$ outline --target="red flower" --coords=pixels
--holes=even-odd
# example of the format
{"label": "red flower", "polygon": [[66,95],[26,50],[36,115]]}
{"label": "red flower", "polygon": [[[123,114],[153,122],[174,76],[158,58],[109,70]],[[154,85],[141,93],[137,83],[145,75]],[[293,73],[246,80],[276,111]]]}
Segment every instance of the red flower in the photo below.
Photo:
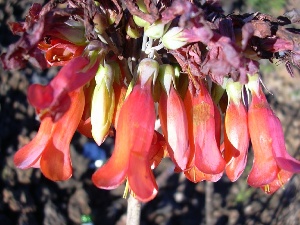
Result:
{"label": "red flower", "polygon": [[248,120],[250,136],[253,147],[254,155],[254,160],[252,168],[248,177],[248,185],[256,187],[261,187],[266,193],[273,193],[287,182],[295,172],[300,172],[300,162],[295,159],[288,154],[284,142],[284,137],[280,121],[276,116],[270,107],[262,90],[257,81],[255,85],[249,85],[249,89],[251,90],[252,100],[248,113]]}
{"label": "red flower", "polygon": [[201,90],[198,91],[193,89],[190,85],[185,97],[184,102],[188,120],[188,124],[190,145],[190,156],[188,164],[188,169],[184,172],[186,177],[191,181],[196,183],[205,180],[215,182],[221,178],[225,167],[225,162],[222,156],[219,148],[220,142],[220,115],[209,94],[204,85],[203,81],[200,81]]}
{"label": "red flower", "polygon": [[79,46],[58,38],[52,38],[49,44],[44,42],[40,42],[38,46],[41,50],[45,51],[45,58],[49,66],[62,66],[72,59],[77,57],[81,55],[85,47],[86,46]]}
{"label": "red flower", "polygon": [[155,110],[150,88],[151,86],[152,79],[144,86],[139,84],[134,87],[132,91],[124,102],[119,114],[118,123],[116,129],[116,133],[115,148],[111,157],[107,163],[93,174],[92,179],[95,185],[100,188],[107,189],[113,189],[120,185],[127,178],[131,190],[135,195],[136,198],[144,202],[149,201],[156,196],[158,188],[151,170],[150,162],[152,153],[151,152],[151,144],[154,133],[155,115]]}
{"label": "red flower", "polygon": [[88,58],[80,56],[72,59],[64,66],[62,68],[57,75],[48,85],[44,86],[39,84],[35,84],[31,85],[28,89],[28,100],[37,110],[41,117],[45,116],[50,114],[55,120],[61,116],[59,113],[63,113],[68,109],[70,102],[68,95],[68,93],[73,91],[89,82],[95,75],[98,68],[98,64],[96,63],[92,64],[92,63]]}
{"label": "red flower", "polygon": [[50,117],[45,117],[42,121],[38,132],[32,141],[17,151],[14,157],[14,163],[18,168],[25,169],[32,167],[40,168],[43,174],[49,179],[55,181],[68,179],[72,174],[72,169],[70,157],[70,152],[69,148],[70,142],[77,128],[83,112],[84,102],[84,94],[81,88],[70,93],[69,96],[72,101],[70,106],[61,118],[54,122]]}
{"label": "red flower", "polygon": [[159,102],[159,116],[163,133],[167,141],[168,145],[169,155],[177,166],[182,170],[186,169],[190,152],[189,151],[188,128],[187,118],[186,113],[184,106],[183,101],[176,90],[171,83],[170,92],[167,94],[164,90],[161,94]]}
{"label": "red flower", "polygon": [[[224,171],[225,166],[225,162],[221,154],[219,147],[219,141],[216,140],[216,123],[217,113],[215,116],[215,107],[213,102],[203,82],[204,81],[200,81],[200,90],[193,90],[192,91],[190,87],[186,95],[185,100],[186,108],[189,122],[189,126],[192,126],[192,130],[194,138],[195,152],[195,165],[198,169],[204,173],[211,174],[218,174]],[[187,107],[192,104],[191,108]]]}

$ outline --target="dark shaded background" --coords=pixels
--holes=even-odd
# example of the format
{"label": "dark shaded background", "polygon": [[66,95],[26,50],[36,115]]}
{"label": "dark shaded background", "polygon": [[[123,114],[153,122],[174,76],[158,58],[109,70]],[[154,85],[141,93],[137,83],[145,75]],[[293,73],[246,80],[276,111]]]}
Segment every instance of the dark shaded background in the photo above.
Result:
{"label": "dark shaded background", "polygon": [[[65,182],[53,182],[45,179],[38,169],[20,170],[15,168],[12,161],[14,153],[33,138],[39,126],[39,122],[35,121],[35,111],[26,101],[26,91],[29,84],[35,82],[46,82],[55,75],[57,69],[53,68],[46,71],[39,71],[29,66],[21,71],[4,71],[0,66],[0,174],[0,225],[47,225],[80,224],[80,218],[82,214],[91,215],[95,225],[125,224],[126,218],[126,200],[122,198],[124,186],[112,191],[98,190],[92,183],[90,178],[95,169],[90,167],[91,163],[90,159],[84,157],[84,145],[91,140],[76,134],[72,142],[71,153],[74,169],[73,177]],[[248,167],[242,177],[236,183],[231,183],[225,176],[218,182],[213,185],[214,190],[210,204],[213,210],[211,216],[215,224],[228,224],[232,225],[243,224],[249,225],[253,224],[294,225],[300,224],[300,175],[295,175],[285,187],[271,196],[265,195],[262,191],[249,187],[246,182],[247,172],[251,169],[252,152],[250,151]],[[165,160],[155,171],[159,188],[159,194],[154,200],[144,205],[142,209],[142,224],[179,225],[194,225],[205,224],[205,182],[194,184],[186,180],[182,174],[174,174],[172,164],[169,160]],[[292,78],[286,73],[283,62],[273,66],[267,62],[262,62],[262,69],[263,79],[270,93],[268,97],[270,103],[283,124],[289,152],[300,159],[300,73],[296,71],[296,77]],[[0,52],[4,52],[8,45],[19,38],[11,34],[7,26],[7,21],[18,21],[23,20],[32,2],[44,3],[43,0],[36,1],[30,0],[0,0]],[[227,12],[252,11],[260,10],[279,15],[286,9],[290,9],[294,6],[300,6],[300,1],[270,1],[250,0],[245,2],[241,1],[223,1]],[[113,140],[109,139],[102,147],[108,155],[111,151]]]}

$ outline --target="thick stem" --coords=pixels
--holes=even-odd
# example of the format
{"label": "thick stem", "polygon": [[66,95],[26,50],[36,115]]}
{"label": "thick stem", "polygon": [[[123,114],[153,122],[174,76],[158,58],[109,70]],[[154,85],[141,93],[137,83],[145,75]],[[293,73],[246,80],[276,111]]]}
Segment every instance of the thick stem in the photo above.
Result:
{"label": "thick stem", "polygon": [[214,224],[213,217],[213,210],[212,201],[214,189],[213,183],[208,181],[207,180],[205,187],[205,213],[206,225],[212,225]]}
{"label": "thick stem", "polygon": [[138,225],[140,224],[141,206],[141,202],[135,198],[130,194],[129,198],[128,199],[127,214],[127,218],[126,225]]}

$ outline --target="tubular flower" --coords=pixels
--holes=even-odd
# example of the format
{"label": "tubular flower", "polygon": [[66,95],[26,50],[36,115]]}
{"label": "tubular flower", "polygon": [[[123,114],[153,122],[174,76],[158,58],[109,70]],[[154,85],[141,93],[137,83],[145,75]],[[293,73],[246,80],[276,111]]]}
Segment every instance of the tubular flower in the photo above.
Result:
{"label": "tubular flower", "polygon": [[[219,134],[218,132],[214,132],[213,134],[209,134],[211,127],[209,129],[202,124],[202,128],[199,119],[205,114],[198,114],[200,113],[197,109],[201,100],[195,98],[200,98],[201,94],[199,92],[197,95],[191,84],[185,96],[184,103],[187,115],[188,123],[188,127],[190,155],[187,170],[184,171],[186,177],[191,181],[196,183],[205,180],[215,182],[219,180],[222,176],[225,165],[224,159],[221,157],[221,153],[219,149],[219,141],[217,141]],[[212,156],[208,153],[205,157],[213,157],[219,165],[217,165],[212,168],[208,163],[214,159],[209,158],[204,164],[209,168],[204,168],[204,170],[196,164],[197,157],[199,161],[199,155],[203,158],[204,153],[200,151],[211,151]],[[208,136],[212,141],[210,146],[206,146],[205,144],[201,145],[202,148],[199,147],[199,131],[202,131],[202,135],[214,135],[213,138]],[[216,109],[211,99],[211,110],[209,111],[213,116],[216,115],[216,120],[218,116]],[[213,118],[213,124],[210,125],[214,128],[219,127],[219,123]],[[205,92],[203,83],[201,86],[203,92]],[[203,108],[202,113],[206,113]],[[207,122],[207,120],[204,120],[203,123]],[[216,131],[219,129],[215,129],[212,131]],[[205,118],[209,117],[207,114]],[[216,151],[218,152],[213,152],[213,150]]]}
{"label": "tubular flower", "polygon": [[55,181],[62,180],[66,180],[72,176],[72,169],[70,157],[70,152],[69,148],[70,142],[76,130],[82,116],[84,104],[84,94],[82,89],[79,89],[70,93],[69,96],[72,101],[70,106],[63,116],[56,121],[53,121],[51,117],[45,117],[42,121],[38,132],[32,141],[17,151],[14,157],[14,163],[18,168],[25,169],[32,167],[40,168],[42,173],[49,179]]}
{"label": "tubular flower", "polygon": [[290,156],[287,152],[284,143],[284,138],[282,128],[279,120],[270,107],[259,83],[258,75],[253,75],[247,85],[252,95],[252,101],[248,113],[248,117],[249,131],[254,153],[254,160],[253,165],[248,177],[248,185],[262,188],[265,192],[271,194],[281,187],[292,177],[293,173],[300,171],[300,162]]}
{"label": "tubular flower", "polygon": [[[127,178],[128,183],[131,190],[137,199],[145,202],[151,200],[156,196],[158,188],[156,184],[155,179],[151,170],[151,159],[154,154],[150,151],[157,148],[151,148],[154,133],[155,115],[155,110],[152,95],[152,78],[157,76],[158,68],[158,64],[153,60],[147,59],[140,62],[138,71],[139,79],[132,91],[124,102],[119,114],[118,123],[116,129],[116,133],[115,148],[111,157],[107,163],[93,174],[92,179],[95,185],[100,188],[107,189],[112,189],[117,187]],[[148,82],[144,76],[148,77]]]}
{"label": "tubular flower", "polygon": [[225,170],[228,177],[232,182],[237,180],[245,169],[247,160],[247,153],[249,145],[250,139],[248,129],[247,111],[243,103],[241,98],[241,94],[243,86],[238,82],[229,82],[226,88],[229,99],[229,103],[226,110],[225,120],[224,143],[225,150],[224,151],[224,157],[227,164]]}
{"label": "tubular flower", "polygon": [[191,110],[192,116],[192,123],[195,145],[195,165],[198,169],[204,173],[211,174],[218,174],[224,171],[225,166],[225,162],[221,154],[219,147],[219,141],[216,140],[216,124],[215,107],[213,102],[203,82],[204,81],[200,81],[200,90],[193,90],[192,91],[190,87],[186,95],[187,101],[192,101],[192,106]]}
{"label": "tubular flower", "polygon": [[162,131],[168,143],[169,155],[177,166],[182,170],[185,170],[187,165],[189,155],[189,151],[188,128],[186,112],[185,110],[183,101],[178,93],[175,89],[173,85],[174,70],[172,66],[168,65],[162,65],[159,76],[164,90],[161,94],[159,101],[159,115]]}

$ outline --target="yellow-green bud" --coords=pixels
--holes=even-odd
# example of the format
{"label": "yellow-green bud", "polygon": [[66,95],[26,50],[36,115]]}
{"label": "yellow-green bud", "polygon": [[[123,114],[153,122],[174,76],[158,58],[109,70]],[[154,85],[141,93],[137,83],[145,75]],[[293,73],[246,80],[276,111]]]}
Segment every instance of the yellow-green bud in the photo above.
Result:
{"label": "yellow-green bud", "polygon": [[92,135],[96,143],[99,145],[104,141],[107,135],[112,122],[113,112],[114,114],[115,98],[114,91],[112,86],[113,84],[114,78],[118,72],[115,64],[110,64],[104,63],[104,66],[100,65],[95,77],[96,85],[93,94],[92,98],[91,111],[91,115]]}
{"label": "yellow-green bud", "polygon": [[141,37],[142,33],[141,33],[139,28],[135,25],[137,24],[133,24],[133,25],[129,23],[127,23],[125,28],[126,30],[126,34],[130,37],[136,39],[140,37]]}
{"label": "yellow-green bud", "polygon": [[138,82],[143,86],[147,83],[148,80],[152,78],[153,84],[154,84],[158,75],[159,69],[159,65],[157,61],[149,58],[145,58],[139,63],[137,71],[138,78]]}
{"label": "yellow-green bud", "polygon": [[162,38],[162,42],[165,47],[172,50],[175,50],[187,44],[186,38],[183,38],[182,35],[183,28],[179,27],[173,27],[164,34]]}
{"label": "yellow-green bud", "polygon": [[257,74],[249,75],[248,73],[248,83],[246,85],[247,88],[252,92],[252,91],[256,93],[255,94],[259,95],[259,75]]}
{"label": "yellow-green bud", "polygon": [[232,100],[235,104],[239,104],[242,97],[242,93],[243,85],[239,82],[233,82],[233,80],[231,79],[229,80],[228,81],[226,87],[226,91],[230,100]]}
{"label": "yellow-green bud", "polygon": [[101,145],[105,139],[109,131],[112,121],[112,119],[114,111],[115,101],[115,97],[113,88],[107,89],[107,85],[104,79],[101,84],[97,84],[95,87],[92,99],[91,115],[92,135],[95,141],[98,145]]}
{"label": "yellow-green bud", "polygon": [[166,92],[168,96],[170,92],[171,85],[174,85],[175,77],[175,72],[173,66],[172,66],[168,64],[165,64],[160,66],[159,73],[158,77],[161,84],[165,92]]}
{"label": "yellow-green bud", "polygon": [[[149,26],[150,24],[150,23],[139,17],[134,15],[133,18],[134,22],[139,26],[142,27]],[[146,6],[142,0],[137,0],[136,4],[137,4],[140,10],[144,13],[148,13],[147,8]]]}
{"label": "yellow-green bud", "polygon": [[146,35],[151,38],[156,39],[158,39],[162,37],[164,33],[164,29],[165,25],[160,21],[162,20],[159,20],[155,22],[149,26],[145,26],[144,28],[145,34]]}

